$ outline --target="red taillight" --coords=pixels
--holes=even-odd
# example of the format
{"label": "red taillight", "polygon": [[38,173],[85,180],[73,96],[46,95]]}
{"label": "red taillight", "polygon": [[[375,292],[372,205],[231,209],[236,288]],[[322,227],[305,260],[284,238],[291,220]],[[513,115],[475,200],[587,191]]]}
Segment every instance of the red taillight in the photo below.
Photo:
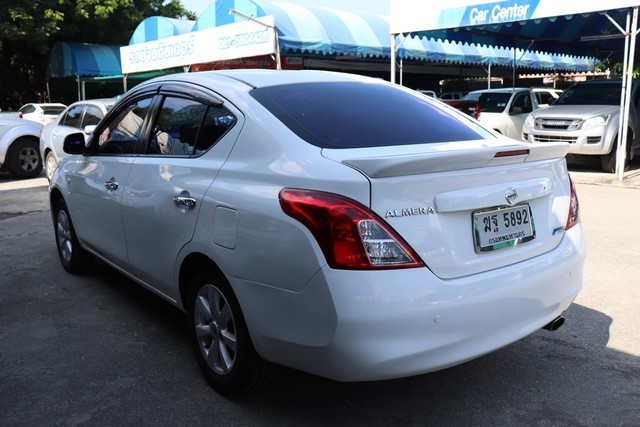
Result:
{"label": "red taillight", "polygon": [[324,254],[329,266],[340,269],[383,269],[420,267],[424,265],[405,242],[376,215],[364,206],[350,199],[334,194],[310,190],[290,189],[283,189],[279,195],[281,207],[286,214],[298,220],[308,228],[315,238]]}
{"label": "red taillight", "polygon": [[476,104],[475,109],[475,119],[479,120],[480,118],[481,113],[481,109],[479,104]]}
{"label": "red taillight", "polygon": [[23,115],[20,111],[18,114],[18,118],[22,118],[21,119],[23,118]]}
{"label": "red taillight", "polygon": [[570,190],[570,203],[569,212],[565,228],[565,230],[568,230],[574,226],[579,222],[579,203],[576,190],[573,182],[569,176]]}

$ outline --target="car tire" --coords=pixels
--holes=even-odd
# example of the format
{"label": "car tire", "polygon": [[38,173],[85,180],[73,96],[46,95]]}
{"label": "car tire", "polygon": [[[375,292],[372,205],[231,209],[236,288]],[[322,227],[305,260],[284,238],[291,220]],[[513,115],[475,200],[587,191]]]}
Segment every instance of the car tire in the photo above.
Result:
{"label": "car tire", "polygon": [[243,395],[255,390],[265,383],[269,370],[268,363],[260,358],[253,346],[238,302],[227,280],[207,268],[197,272],[193,277],[187,302],[187,318],[190,337],[197,361],[210,385],[221,394],[229,396]]}
{"label": "car tire", "polygon": [[75,232],[67,206],[63,199],[59,199],[54,203],[53,214],[57,251],[61,262],[66,271],[75,274],[81,273],[87,270],[91,265],[93,257],[82,248],[79,243]]}
{"label": "car tire", "polygon": [[[601,167],[604,172],[611,173],[616,173],[617,151],[617,138],[616,138],[612,147],[611,152],[605,155],[600,156]],[[631,141],[627,141],[626,150],[625,163],[624,168],[625,172],[629,167],[630,157],[631,152],[630,149],[631,145]]]}
{"label": "car tire", "polygon": [[41,157],[39,151],[39,142],[29,138],[23,137],[16,140],[10,147],[7,154],[7,168],[11,176],[17,179],[22,179],[33,178],[37,176],[42,172],[43,166]]}
{"label": "car tire", "polygon": [[55,154],[51,151],[49,151],[46,156],[44,164],[45,174],[48,180],[51,181],[52,176],[54,172],[57,167],[57,162],[58,164]]}

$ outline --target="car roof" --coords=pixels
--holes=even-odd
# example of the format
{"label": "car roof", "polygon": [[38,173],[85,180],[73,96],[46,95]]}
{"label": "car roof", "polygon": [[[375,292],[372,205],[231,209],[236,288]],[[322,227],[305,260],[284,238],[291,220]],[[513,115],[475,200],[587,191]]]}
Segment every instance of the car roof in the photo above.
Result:
{"label": "car roof", "polygon": [[[383,80],[354,74],[340,73],[328,71],[312,70],[276,70],[254,69],[235,69],[233,70],[221,70],[175,74],[159,77],[151,80],[147,82],[148,84],[157,83],[162,81],[173,80],[187,81],[204,85],[216,81],[229,83],[229,78],[252,88],[256,88],[286,84],[322,82],[372,82],[389,83]],[[137,88],[144,85],[138,85]]]}
{"label": "car roof", "polygon": [[512,93],[512,92],[525,90],[526,91],[530,90],[529,88],[517,87],[515,88],[502,88],[488,89],[476,90],[469,93]]}
{"label": "car roof", "polygon": [[93,105],[98,105],[111,106],[118,102],[118,99],[114,98],[99,98],[97,99],[93,99],[77,101],[68,106],[70,107],[68,108],[78,105],[84,105],[88,104]]}
{"label": "car roof", "polygon": [[42,107],[61,107],[66,108],[66,105],[61,103],[26,103],[28,104],[24,104],[23,107],[29,105],[37,106]]}

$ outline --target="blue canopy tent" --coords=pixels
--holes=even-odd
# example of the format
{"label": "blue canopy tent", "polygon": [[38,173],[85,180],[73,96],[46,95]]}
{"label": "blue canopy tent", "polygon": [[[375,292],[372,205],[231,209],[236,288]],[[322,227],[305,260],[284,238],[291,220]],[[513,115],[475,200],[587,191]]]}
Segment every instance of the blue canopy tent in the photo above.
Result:
{"label": "blue canopy tent", "polygon": [[[126,77],[122,74],[120,50],[120,46],[110,45],[100,45],[84,43],[56,42],[50,52],[46,70],[48,99],[50,99],[49,80],[55,78],[75,78],[77,85],[78,100],[86,99],[86,82],[122,81],[122,89],[119,93],[126,92],[127,88]],[[130,77],[137,81],[141,81],[167,72],[171,72],[176,70],[166,70],[138,74]]]}
{"label": "blue canopy tent", "polygon": [[47,77],[50,78],[76,76],[105,76],[119,74],[121,73],[120,55],[119,46],[107,45],[99,45],[83,43],[78,43],[56,42],[50,53],[47,68]]}
{"label": "blue canopy tent", "polygon": [[83,43],[56,42],[50,53],[46,71],[47,81],[47,90],[49,93],[49,79],[54,78],[75,77],[77,82],[78,94],[79,100],[84,98],[85,84],[88,79],[82,79],[95,77],[121,75],[121,69],[119,46],[109,45],[99,45]]}

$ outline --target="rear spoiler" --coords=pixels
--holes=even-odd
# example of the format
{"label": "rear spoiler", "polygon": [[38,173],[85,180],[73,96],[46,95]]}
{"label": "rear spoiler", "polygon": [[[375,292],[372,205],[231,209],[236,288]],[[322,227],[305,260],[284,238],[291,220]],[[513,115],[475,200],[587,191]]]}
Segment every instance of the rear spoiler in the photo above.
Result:
{"label": "rear spoiler", "polygon": [[[355,168],[371,178],[379,178],[478,168],[538,161],[558,158],[562,158],[567,154],[569,147],[565,143],[495,145],[478,147],[477,140],[476,143],[433,144],[432,150],[424,151],[424,145],[339,150],[323,149],[324,156]],[[374,153],[379,154],[375,156],[367,156]]]}

